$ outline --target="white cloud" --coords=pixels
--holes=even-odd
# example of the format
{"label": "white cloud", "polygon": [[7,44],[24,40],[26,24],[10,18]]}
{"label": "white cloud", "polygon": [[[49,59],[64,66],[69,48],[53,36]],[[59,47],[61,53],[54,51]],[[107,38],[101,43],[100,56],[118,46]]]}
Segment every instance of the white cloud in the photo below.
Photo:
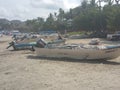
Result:
{"label": "white cloud", "polygon": [[10,20],[16,19],[21,20],[31,19],[39,17],[43,17],[45,18],[47,17],[49,13],[57,12],[59,8],[63,8],[64,10],[68,10],[69,8],[73,8],[79,5],[81,0],[20,0],[22,1],[18,0],[0,0],[0,18],[6,18]]}
{"label": "white cloud", "polygon": [[64,0],[64,5],[66,10],[67,9],[73,8],[81,4],[80,3],[81,0]]}
{"label": "white cloud", "polygon": [[63,7],[63,1],[61,0],[48,0],[50,1],[46,0],[31,0],[31,6],[34,8],[39,8],[46,9],[57,10],[55,9],[59,10],[58,9]]}

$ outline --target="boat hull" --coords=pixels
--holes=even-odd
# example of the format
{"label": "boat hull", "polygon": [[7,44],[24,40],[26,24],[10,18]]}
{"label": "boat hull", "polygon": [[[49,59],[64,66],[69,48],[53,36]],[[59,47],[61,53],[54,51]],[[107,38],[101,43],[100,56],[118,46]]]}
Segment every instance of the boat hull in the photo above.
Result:
{"label": "boat hull", "polygon": [[42,48],[36,48],[35,50],[37,55],[39,56],[50,57],[59,57],[57,58],[64,57],[69,58],[80,59],[84,60],[85,59],[91,60],[92,59],[110,59],[117,58],[120,54],[119,55],[120,49],[119,48],[109,49],[98,49],[100,50],[96,49],[82,49],[84,48],[78,49],[58,49],[54,48],[56,49]]}

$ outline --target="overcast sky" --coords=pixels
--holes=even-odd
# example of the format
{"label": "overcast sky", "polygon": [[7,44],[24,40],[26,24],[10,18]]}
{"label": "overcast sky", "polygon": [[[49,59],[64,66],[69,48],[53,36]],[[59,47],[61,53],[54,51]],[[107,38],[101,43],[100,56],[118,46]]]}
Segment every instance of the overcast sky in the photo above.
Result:
{"label": "overcast sky", "polygon": [[49,14],[49,13],[58,12],[59,8],[63,8],[66,11],[79,5],[80,5],[81,0],[0,0],[0,18],[5,18],[11,20],[17,19],[18,20],[22,20],[31,19],[35,18],[40,17],[46,18]]}

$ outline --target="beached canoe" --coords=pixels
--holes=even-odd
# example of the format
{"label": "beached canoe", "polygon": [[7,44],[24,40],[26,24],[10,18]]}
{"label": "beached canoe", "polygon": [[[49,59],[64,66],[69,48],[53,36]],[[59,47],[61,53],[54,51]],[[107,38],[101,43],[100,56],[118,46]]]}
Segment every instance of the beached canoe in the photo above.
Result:
{"label": "beached canoe", "polygon": [[64,44],[65,42],[65,40],[56,40],[49,42],[45,42],[45,40],[43,44],[43,42],[41,43],[42,42],[38,42],[44,39],[39,39],[38,41],[32,42],[18,42],[14,41],[10,42],[8,47],[7,48],[7,49],[11,47],[13,47],[14,50],[21,50],[25,49],[23,50],[28,49],[34,51],[34,48],[32,47],[40,47],[45,44],[45,45],[48,44]]}
{"label": "beached canoe", "polygon": [[120,45],[110,45],[106,46],[100,45],[87,45],[75,44],[67,45],[69,44],[61,45],[56,45],[54,44],[50,45],[51,44],[47,45],[43,48],[37,47],[35,49],[36,53],[38,56],[49,57],[57,57],[59,58],[64,57],[68,58],[83,59],[92,59],[90,60],[97,59],[111,59],[119,57],[120,53]]}
{"label": "beached canoe", "polygon": [[5,49],[11,48],[9,47],[13,47],[14,50],[27,50],[28,49],[34,51],[34,48],[32,47],[36,46],[37,43],[35,42],[23,43],[17,43],[13,41],[11,42],[10,42],[8,47]]}

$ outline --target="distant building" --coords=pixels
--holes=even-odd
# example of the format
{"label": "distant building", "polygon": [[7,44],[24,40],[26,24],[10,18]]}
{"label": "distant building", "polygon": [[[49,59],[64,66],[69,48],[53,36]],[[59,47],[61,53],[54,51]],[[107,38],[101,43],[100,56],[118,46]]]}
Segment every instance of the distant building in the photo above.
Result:
{"label": "distant building", "polygon": [[10,32],[12,33],[10,34],[15,35],[20,35],[22,33],[18,30],[14,30]]}

